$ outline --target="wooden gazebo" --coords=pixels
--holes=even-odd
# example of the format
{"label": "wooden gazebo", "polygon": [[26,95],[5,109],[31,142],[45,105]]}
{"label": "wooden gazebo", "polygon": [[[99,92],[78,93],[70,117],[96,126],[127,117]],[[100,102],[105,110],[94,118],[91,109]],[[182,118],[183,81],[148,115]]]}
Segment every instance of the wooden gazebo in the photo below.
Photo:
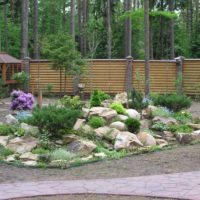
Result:
{"label": "wooden gazebo", "polygon": [[16,82],[13,80],[12,79],[13,74],[18,72],[22,71],[22,61],[15,58],[11,56],[4,52],[0,52],[0,78],[2,79],[4,84],[12,84]]}

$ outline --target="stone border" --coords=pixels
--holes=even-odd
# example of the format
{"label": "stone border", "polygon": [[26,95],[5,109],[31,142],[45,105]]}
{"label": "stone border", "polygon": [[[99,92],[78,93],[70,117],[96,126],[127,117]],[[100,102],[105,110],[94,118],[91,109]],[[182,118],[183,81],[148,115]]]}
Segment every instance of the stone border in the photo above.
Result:
{"label": "stone border", "polygon": [[151,176],[147,176],[124,178],[108,179],[86,180],[64,181],[49,181],[31,182],[27,182],[7,184],[0,184],[0,200],[4,200],[16,198],[20,198],[42,196],[66,195],[81,194],[91,194],[114,195],[141,196],[153,197],[170,198],[186,200],[200,200],[200,170],[195,172],[177,173]]}

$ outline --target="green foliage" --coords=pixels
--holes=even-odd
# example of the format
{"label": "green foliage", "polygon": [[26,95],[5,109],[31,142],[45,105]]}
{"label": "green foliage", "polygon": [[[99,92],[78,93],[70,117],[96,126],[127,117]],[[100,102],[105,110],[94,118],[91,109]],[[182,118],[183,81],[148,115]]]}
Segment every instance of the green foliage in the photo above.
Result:
{"label": "green foliage", "polygon": [[149,104],[148,101],[143,101],[143,97],[141,93],[138,91],[134,89],[133,89],[130,94],[130,96],[129,107],[134,109],[139,110],[146,108],[148,105]]}
{"label": "green foliage", "polygon": [[34,154],[48,154],[49,152],[49,150],[48,149],[40,148],[35,148],[37,149],[33,149],[32,152]]}
{"label": "green foliage", "polygon": [[40,108],[42,109],[36,108],[34,109],[32,113],[32,117],[30,117],[26,122],[32,125],[38,127],[41,133],[44,132],[48,132],[53,137],[59,137],[60,135],[60,130],[67,129],[67,130],[72,129],[73,125],[74,125],[77,119],[77,118],[81,117],[82,113],[81,111],[77,110],[70,109],[61,107],[58,107],[54,105],[50,105],[48,106]]}
{"label": "green foliage", "polygon": [[170,125],[168,126],[168,130],[175,133],[190,133],[194,130],[192,128],[185,124],[180,124],[182,125]]}
{"label": "green foliage", "polygon": [[48,96],[49,97],[53,95],[50,93],[52,93],[53,85],[54,84],[48,83],[45,90],[45,96]]}
{"label": "green foliage", "polygon": [[184,124],[188,123],[192,121],[192,117],[191,113],[184,111],[180,112],[174,113],[173,117],[179,122],[182,124]]}
{"label": "green foliage", "polygon": [[115,102],[111,104],[110,108],[114,110],[119,114],[126,114],[126,110],[121,103],[116,102],[115,104]]}
{"label": "green foliage", "polygon": [[80,109],[82,108],[84,104],[81,100],[79,96],[75,96],[71,97],[66,95],[64,97],[60,99],[60,101],[61,105],[62,105],[67,108],[74,109]]}
{"label": "green foliage", "polygon": [[154,104],[154,105],[159,106],[167,107],[167,108],[176,112],[181,110],[185,108],[187,108],[191,106],[191,99],[185,95],[181,94],[169,93],[171,94],[165,94],[161,95],[161,94],[152,95],[151,98]]}
{"label": "green foliage", "polygon": [[42,131],[40,136],[39,139],[40,143],[40,147],[44,149],[51,149],[51,145],[50,138],[53,136],[46,131]]}
{"label": "green foliage", "polygon": [[25,135],[25,130],[21,128],[18,128],[16,132],[14,132],[14,135],[18,137],[21,137]]}
{"label": "green foliage", "polygon": [[0,158],[3,157],[4,158],[10,155],[11,155],[15,153],[11,150],[0,145]]}
{"label": "green foliage", "polygon": [[94,116],[90,118],[88,122],[89,125],[93,128],[98,128],[104,126],[106,122],[103,118],[95,116]]}
{"label": "green foliage", "polygon": [[109,95],[102,91],[98,90],[94,90],[91,95],[90,98],[90,107],[102,106],[101,105],[101,104],[104,100],[112,98],[109,96]]}
{"label": "green foliage", "polygon": [[126,125],[129,132],[134,133],[138,133],[138,132],[140,129],[140,125],[141,125],[139,120],[130,118],[128,118],[125,122]]}
{"label": "green foliage", "polygon": [[166,108],[162,107],[158,107],[157,109],[152,111],[152,117],[158,116],[163,117],[170,117],[174,114]]}
{"label": "green foliage", "polygon": [[152,128],[150,129],[157,131],[162,131],[160,132],[167,131],[168,130],[168,126],[161,122],[155,122],[152,126]]}
{"label": "green foliage", "polygon": [[13,134],[15,130],[16,129],[12,126],[4,124],[3,124],[1,125],[0,126],[0,136],[5,136]]}
{"label": "green foliage", "polygon": [[65,161],[69,161],[71,160],[76,156],[72,153],[71,153],[68,151],[64,149],[60,149],[62,148],[58,149],[57,149],[51,152],[50,153],[50,160],[52,161],[56,160]]}

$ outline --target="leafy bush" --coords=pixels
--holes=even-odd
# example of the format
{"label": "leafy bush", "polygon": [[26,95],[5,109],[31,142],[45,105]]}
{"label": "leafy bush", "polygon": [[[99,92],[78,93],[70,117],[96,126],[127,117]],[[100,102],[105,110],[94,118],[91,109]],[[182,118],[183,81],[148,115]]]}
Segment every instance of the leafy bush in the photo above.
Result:
{"label": "leafy bush", "polygon": [[187,125],[183,124],[181,125],[169,125],[168,128],[169,131],[177,133],[190,133],[194,130],[192,128]]}
{"label": "leafy bush", "polygon": [[12,77],[13,80],[17,81],[17,82],[21,88],[22,89],[24,89],[26,84],[27,84],[27,83],[29,79],[29,77],[27,73],[23,71],[21,72],[15,73]]}
{"label": "leafy bush", "polygon": [[104,100],[112,98],[109,96],[109,95],[102,91],[98,90],[94,90],[91,95],[90,98],[90,107],[101,106],[101,104]]}
{"label": "leafy bush", "polygon": [[76,156],[72,153],[64,149],[60,149],[62,148],[58,149],[57,149],[51,152],[50,155],[50,159],[51,161],[56,160],[69,161],[75,157]]}
{"label": "leafy bush", "polygon": [[84,104],[80,99],[80,98],[79,96],[75,96],[71,97],[66,95],[64,97],[60,99],[60,103],[67,108],[74,109],[81,109]]}
{"label": "leafy bush", "polygon": [[49,152],[49,150],[47,149],[41,148],[37,148],[31,151],[33,152],[31,153],[36,154],[48,154]]}
{"label": "leafy bush", "polygon": [[15,130],[13,126],[8,125],[4,124],[0,125],[0,135],[2,136],[6,136],[14,133]]}
{"label": "leafy bush", "polygon": [[53,88],[53,84],[49,83],[46,85],[46,86],[44,95],[50,97],[52,96],[52,92],[51,94]]}
{"label": "leafy bush", "polygon": [[161,95],[161,94],[152,95],[151,98],[153,101],[154,105],[159,106],[167,107],[167,108],[176,112],[181,110],[185,108],[187,108],[191,106],[191,99],[185,95],[181,94],[177,94],[174,93],[170,94],[165,94]]}
{"label": "leafy bush", "polygon": [[88,122],[89,125],[93,128],[98,128],[104,126],[106,122],[105,121],[103,118],[95,116],[94,116],[90,118]]}
{"label": "leafy bush", "polygon": [[32,110],[34,102],[34,98],[32,94],[29,93],[27,94],[22,91],[18,90],[19,91],[15,90],[11,93],[12,100],[11,105],[11,110],[20,110],[18,111],[27,110]]}
{"label": "leafy bush", "polygon": [[183,124],[185,124],[191,122],[192,118],[192,117],[191,113],[183,111],[182,112],[174,113],[173,117],[178,121]]}
{"label": "leafy bush", "polygon": [[4,158],[10,155],[14,154],[15,153],[11,150],[0,145],[0,157],[3,157]]}
{"label": "leafy bush", "polygon": [[155,122],[152,127],[151,129],[157,131],[163,131],[161,132],[166,131],[168,130],[168,126],[161,122]]}
{"label": "leafy bush", "polygon": [[168,109],[163,107],[158,107],[157,109],[152,111],[152,117],[157,116],[166,117],[170,117],[174,114]]}
{"label": "leafy bush", "polygon": [[142,95],[141,92],[137,91],[138,90],[133,89],[130,94],[129,97],[130,101],[129,102],[129,107],[137,110],[141,110],[145,108],[149,105],[149,103],[147,99],[145,100],[144,100]]}
{"label": "leafy bush", "polygon": [[65,129],[72,129],[73,126],[78,118],[82,116],[82,113],[78,110],[69,109],[65,108],[57,107],[54,105],[50,105],[46,107],[42,107],[41,109],[37,108],[34,109],[32,113],[32,117],[28,118],[27,123],[38,127],[41,133],[44,132],[48,132],[53,137],[59,137],[60,135],[60,130]]}
{"label": "leafy bush", "polygon": [[25,135],[25,130],[21,128],[18,128],[16,132],[14,132],[14,135],[18,137],[21,137]]}
{"label": "leafy bush", "polygon": [[110,108],[114,110],[119,114],[125,114],[126,112],[126,110],[121,103],[112,103],[110,107]]}
{"label": "leafy bush", "polygon": [[141,125],[139,120],[130,118],[128,118],[125,122],[126,125],[129,132],[136,133],[140,130],[140,125]]}

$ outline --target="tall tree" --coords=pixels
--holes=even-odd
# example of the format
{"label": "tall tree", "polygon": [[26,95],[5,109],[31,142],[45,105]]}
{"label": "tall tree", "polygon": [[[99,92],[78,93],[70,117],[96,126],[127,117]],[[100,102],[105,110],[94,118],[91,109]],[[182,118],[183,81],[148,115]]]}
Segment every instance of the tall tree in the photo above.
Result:
{"label": "tall tree", "polygon": [[29,0],[21,0],[21,58],[23,59],[28,56],[28,23],[29,7]]}
{"label": "tall tree", "polygon": [[34,58],[37,59],[39,58],[39,51],[38,36],[38,0],[34,0],[33,3],[34,10],[33,15],[33,39],[34,45],[33,43]]}
{"label": "tall tree", "polygon": [[5,51],[8,52],[8,26],[7,11],[7,4],[5,4],[4,7],[4,22],[5,26],[4,30],[5,34],[4,32],[5,40]]}
{"label": "tall tree", "polygon": [[108,59],[111,59],[112,53],[112,35],[111,20],[111,0],[107,0],[107,45]]}
{"label": "tall tree", "polygon": [[144,39],[145,43],[144,41],[145,57],[145,96],[147,96],[148,98],[150,91],[150,72],[149,55],[149,0],[144,0],[144,35],[145,35]]}
{"label": "tall tree", "polygon": [[[132,48],[131,50],[132,44],[132,34],[131,19],[132,18],[128,17],[125,20],[125,39],[124,37],[125,41],[125,57],[130,56],[131,56],[132,52]],[[132,0],[125,0],[124,5],[125,8],[123,9],[126,11],[130,11],[132,6],[132,4],[131,6]]]}
{"label": "tall tree", "polygon": [[[172,17],[170,20],[170,58],[173,59],[175,58],[174,42],[174,20]],[[169,0],[169,10],[172,12],[174,12],[174,0]]]}
{"label": "tall tree", "polygon": [[70,5],[70,33],[72,37],[72,38],[75,42],[75,0],[71,0]]}

